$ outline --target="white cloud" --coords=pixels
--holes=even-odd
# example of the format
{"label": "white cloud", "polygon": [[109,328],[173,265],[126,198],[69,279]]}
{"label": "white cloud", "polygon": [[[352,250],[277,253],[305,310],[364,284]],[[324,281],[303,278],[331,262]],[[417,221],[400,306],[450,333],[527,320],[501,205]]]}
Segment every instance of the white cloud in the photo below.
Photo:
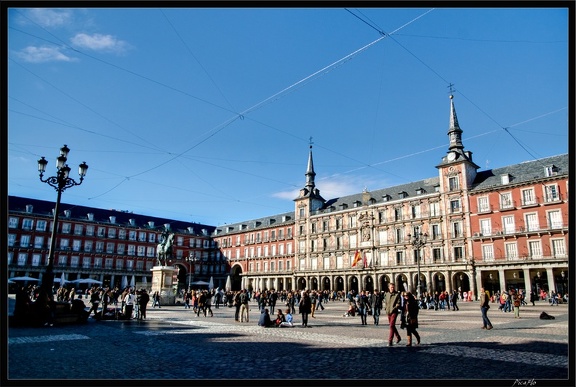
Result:
{"label": "white cloud", "polygon": [[17,56],[27,62],[36,63],[48,62],[55,61],[62,61],[67,62],[74,61],[77,59],[69,57],[61,52],[61,48],[47,47],[45,46],[41,47],[29,46],[17,52]]}
{"label": "white cloud", "polygon": [[72,43],[78,47],[90,49],[94,51],[98,51],[121,52],[128,48],[128,44],[126,42],[117,39],[111,35],[107,35],[97,34],[90,35],[83,33],[79,33],[71,39]]}
{"label": "white cloud", "polygon": [[[316,179],[315,185],[320,191],[320,195],[326,200],[350,195],[360,193],[366,188],[370,191],[372,189],[380,189],[386,187],[385,183],[368,180],[362,176],[339,176],[335,177],[331,176],[329,180],[320,180]],[[298,197],[299,189],[296,189],[288,191],[283,191],[272,194],[273,197],[280,199],[292,200]],[[304,187],[305,181],[302,182],[302,187]]]}
{"label": "white cloud", "polygon": [[64,25],[69,23],[72,17],[72,10],[59,10],[40,8],[29,9],[28,17],[36,23],[43,27],[56,27]]}

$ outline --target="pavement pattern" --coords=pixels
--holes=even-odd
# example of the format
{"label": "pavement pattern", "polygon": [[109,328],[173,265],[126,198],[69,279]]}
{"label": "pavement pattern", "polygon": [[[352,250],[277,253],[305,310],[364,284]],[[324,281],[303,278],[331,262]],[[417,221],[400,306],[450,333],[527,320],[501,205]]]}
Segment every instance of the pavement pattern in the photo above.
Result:
{"label": "pavement pattern", "polygon": [[[309,328],[301,327],[301,315],[295,314],[295,328],[261,328],[257,324],[260,311],[255,303],[251,303],[250,323],[234,321],[234,308],[212,306],[214,317],[199,316],[180,305],[148,308],[147,320],[114,320],[98,321],[91,317],[86,324],[34,328],[9,327],[7,338],[7,369],[1,385],[22,385],[22,381],[32,381],[34,385],[51,385],[54,380],[60,385],[79,385],[79,379],[110,385],[107,381],[122,380],[122,384],[147,382],[161,384],[190,385],[189,381],[233,385],[250,380],[249,385],[290,385],[327,380],[333,385],[365,385],[369,383],[388,386],[417,384],[515,386],[574,386],[573,343],[569,341],[569,305],[551,306],[545,300],[520,308],[520,319],[514,319],[514,313],[499,311],[494,303],[488,314],[495,329],[481,330],[482,321],[478,302],[459,302],[460,311],[444,310],[420,310],[418,330],[422,339],[420,346],[406,347],[406,331],[397,326],[402,338],[400,343],[387,347],[388,326],[386,316],[381,316],[380,325],[374,325],[372,317],[368,316],[368,325],[361,325],[359,317],[343,317],[348,303],[335,301],[328,303],[309,320]],[[542,310],[554,316],[555,320],[539,320]]]}

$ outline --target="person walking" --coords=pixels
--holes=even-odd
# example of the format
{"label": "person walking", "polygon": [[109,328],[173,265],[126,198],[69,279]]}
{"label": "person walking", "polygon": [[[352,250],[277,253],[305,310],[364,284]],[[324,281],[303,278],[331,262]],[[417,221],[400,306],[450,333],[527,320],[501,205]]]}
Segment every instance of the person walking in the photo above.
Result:
{"label": "person walking", "polygon": [[521,305],[524,298],[521,292],[513,292],[512,296],[512,300],[514,308],[514,314],[515,318],[520,318],[519,314]]}
{"label": "person walking", "polygon": [[452,293],[452,310],[455,311],[459,311],[459,308],[457,304],[458,298],[458,294],[457,290],[454,290]]}
{"label": "person walking", "polygon": [[419,307],[417,301],[411,292],[406,292],[404,296],[404,306],[403,306],[405,315],[406,323],[407,342],[406,346],[412,346],[412,334],[416,338],[418,346],[420,343],[420,335],[416,330],[418,327],[418,319]]}
{"label": "person walking", "polygon": [[537,298],[536,292],[533,290],[531,290],[530,295],[530,302],[531,302],[533,306],[535,306],[535,302]]}
{"label": "person walking", "polygon": [[374,321],[374,325],[379,325],[379,319],[381,312],[381,311],[383,304],[383,297],[381,293],[376,289],[374,289],[371,301],[372,316]]}
{"label": "person walking", "polygon": [[309,295],[307,291],[302,291],[301,296],[301,298],[299,304],[299,313],[302,314],[302,327],[308,327],[308,315],[311,313],[312,309],[312,305],[311,300]]}
{"label": "person walking", "polygon": [[396,327],[396,321],[398,314],[398,309],[400,306],[400,294],[396,291],[394,283],[389,283],[388,288],[389,291],[385,294],[385,309],[388,317],[389,327],[388,346],[392,346],[394,337],[396,337],[396,343],[400,343],[401,339],[400,335]]}
{"label": "person walking", "polygon": [[95,315],[97,314],[100,302],[101,301],[99,289],[93,288],[91,292],[90,298],[90,302],[92,305],[88,313],[89,316],[93,310]]}
{"label": "person walking", "polygon": [[315,318],[314,313],[315,313],[318,296],[316,292],[317,291],[313,291],[311,292],[310,292],[311,310],[311,317],[314,318]]}
{"label": "person walking", "polygon": [[140,320],[145,319],[146,319],[146,314],[147,304],[149,303],[150,299],[149,295],[145,289],[144,288],[140,290],[139,307],[140,314],[139,315]]}
{"label": "person walking", "polygon": [[246,322],[249,322],[249,306],[248,301],[249,303],[248,293],[247,295],[245,288],[240,294],[240,321],[243,322],[246,320]]}
{"label": "person walking", "polygon": [[158,291],[155,291],[153,295],[153,307],[154,309],[157,305],[159,309],[160,307],[161,309],[160,302],[160,296]]}
{"label": "person walking", "polygon": [[487,291],[482,287],[480,290],[480,304],[483,323],[482,329],[491,330],[493,327],[487,315],[488,310],[490,307],[489,305],[490,297]]}
{"label": "person walking", "polygon": [[358,294],[356,298],[356,302],[358,313],[361,319],[361,325],[367,325],[367,314],[368,300],[364,290],[361,290]]}
{"label": "person walking", "polygon": [[132,289],[131,288],[124,298],[124,318],[127,319],[132,319],[132,316],[134,305],[136,298],[134,294]]}

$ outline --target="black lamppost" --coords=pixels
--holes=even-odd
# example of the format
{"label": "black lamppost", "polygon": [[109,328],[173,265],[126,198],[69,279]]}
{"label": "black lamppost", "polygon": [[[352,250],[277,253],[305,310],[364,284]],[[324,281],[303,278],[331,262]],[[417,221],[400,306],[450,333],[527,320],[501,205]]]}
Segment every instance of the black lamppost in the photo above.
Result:
{"label": "black lamppost", "polygon": [[52,290],[54,279],[53,267],[54,263],[54,254],[56,242],[56,236],[58,225],[59,209],[62,192],[68,188],[81,184],[87,172],[88,165],[84,162],[79,165],[79,172],[80,178],[78,182],[69,177],[70,168],[66,163],[68,154],[70,150],[65,144],[60,150],[60,154],[57,160],[57,171],[56,175],[43,179],[48,162],[43,156],[38,162],[38,168],[40,180],[56,189],[57,193],[57,198],[54,212],[53,229],[52,227],[50,246],[46,271],[42,278],[42,287],[52,299]]}
{"label": "black lamppost", "polygon": [[421,255],[420,250],[426,243],[428,235],[424,233],[419,232],[412,236],[412,235],[408,234],[408,236],[412,245],[417,252],[417,258],[416,256],[418,275],[417,294],[419,300],[421,296],[421,284],[420,261]]}

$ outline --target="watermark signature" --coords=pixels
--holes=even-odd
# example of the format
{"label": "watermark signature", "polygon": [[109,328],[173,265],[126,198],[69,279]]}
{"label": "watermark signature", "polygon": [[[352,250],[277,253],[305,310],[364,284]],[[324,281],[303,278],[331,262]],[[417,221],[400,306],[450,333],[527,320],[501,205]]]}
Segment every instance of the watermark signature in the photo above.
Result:
{"label": "watermark signature", "polygon": [[533,379],[521,380],[523,379],[516,379],[513,384],[512,387],[517,386],[534,386],[536,385],[536,381]]}

